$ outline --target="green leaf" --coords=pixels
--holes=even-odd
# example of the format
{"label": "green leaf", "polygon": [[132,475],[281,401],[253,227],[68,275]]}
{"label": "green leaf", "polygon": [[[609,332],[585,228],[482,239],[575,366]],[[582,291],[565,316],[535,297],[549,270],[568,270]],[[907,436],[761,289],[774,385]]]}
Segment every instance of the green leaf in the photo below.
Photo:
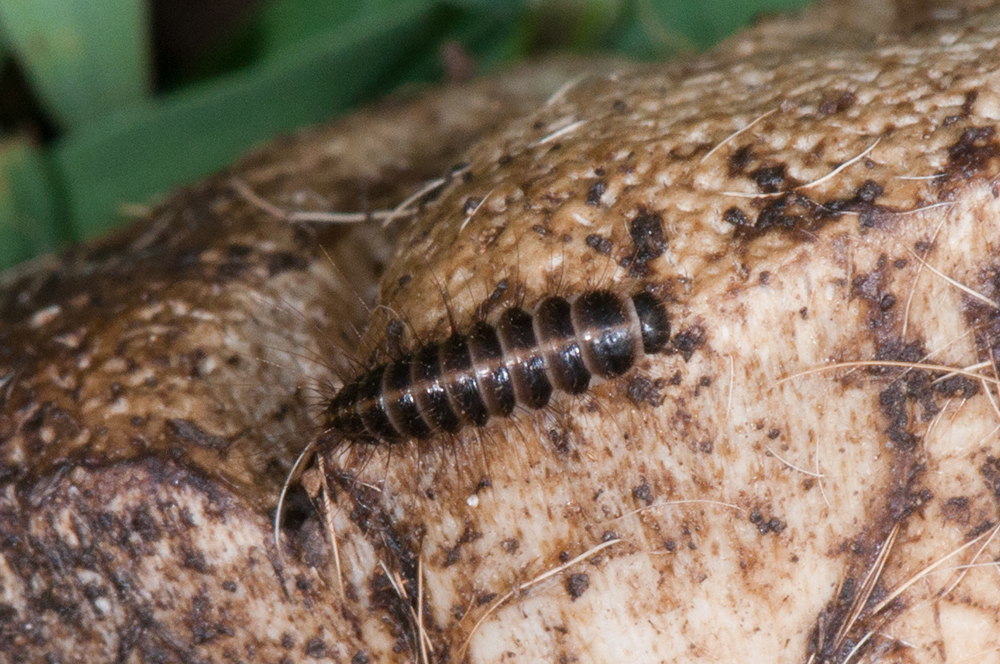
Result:
{"label": "green leaf", "polygon": [[[660,59],[715,42],[759,14],[807,4],[804,0],[521,0],[270,0],[242,34],[241,58],[221,59],[213,72],[251,61],[250,67],[214,77],[153,100],[143,100],[145,55],[142,0],[0,0],[0,50],[14,46],[49,113],[72,125],[47,154],[18,158],[35,177],[3,175],[7,193],[1,202],[6,231],[0,238],[8,255],[22,255],[26,245],[51,248],[55,209],[62,212],[63,234],[83,240],[116,224],[125,205],[140,203],[224,167],[240,153],[278,133],[326,120],[405,81],[437,79],[441,74],[440,45],[447,39],[465,46],[483,73],[502,63],[559,46],[580,51],[607,49],[622,55]],[[26,234],[20,224],[44,218],[42,230]],[[65,54],[52,46],[69,35],[72,47]],[[90,27],[100,23],[100,38],[95,41]],[[130,75],[115,73],[122,66]]]}
{"label": "green leaf", "polygon": [[[272,0],[264,4],[256,22],[256,29],[262,51],[265,55],[275,53],[294,45],[298,42],[365,18],[379,22],[392,21],[394,12],[414,3],[403,0],[353,0],[349,2],[331,2],[327,0]],[[425,8],[429,10],[437,4],[436,0],[424,0]]]}
{"label": "green leaf", "polygon": [[[811,0],[743,0],[736,2],[732,0],[700,0],[694,3],[687,0],[634,0],[640,17],[646,23],[645,30],[661,29],[681,34],[701,48],[707,48],[733,33],[759,16],[769,13],[775,13],[811,4]],[[659,23],[654,28],[653,23]]]}
{"label": "green leaf", "polygon": [[[509,17],[517,15],[525,11],[531,5],[543,4],[526,0],[445,0],[444,4],[449,5],[480,14]],[[585,4],[591,0],[584,0]]]}
{"label": "green leaf", "polygon": [[52,191],[37,149],[26,138],[0,140],[0,269],[38,254],[53,250],[57,245],[56,213],[53,204]]}
{"label": "green leaf", "polygon": [[275,135],[324,120],[375,94],[383,87],[391,72],[405,64],[412,53],[431,46],[439,35],[430,29],[434,19],[427,2],[414,0],[400,5],[389,23],[365,17],[330,33],[316,35],[249,69],[171,95],[140,108],[126,110],[67,137],[53,150],[54,171],[59,174],[70,218],[78,239],[89,238],[113,225],[123,204],[141,203],[176,186],[196,180],[227,165],[234,156]]}
{"label": "green leaf", "polygon": [[123,107],[139,103],[147,93],[149,64],[145,2],[141,0],[0,0],[0,24],[8,45],[15,53],[40,98],[55,119],[66,127],[85,125]]}

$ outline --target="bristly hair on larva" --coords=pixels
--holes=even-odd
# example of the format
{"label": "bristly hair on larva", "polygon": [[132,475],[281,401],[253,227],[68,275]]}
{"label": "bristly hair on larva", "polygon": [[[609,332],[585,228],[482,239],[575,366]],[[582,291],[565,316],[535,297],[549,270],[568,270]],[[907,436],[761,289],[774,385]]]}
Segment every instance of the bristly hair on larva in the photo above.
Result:
{"label": "bristly hair on larva", "polygon": [[455,433],[468,426],[483,427],[494,417],[509,417],[518,405],[534,410],[546,406],[555,390],[576,395],[588,390],[593,376],[612,379],[625,373],[645,354],[659,353],[666,348],[670,337],[670,322],[663,300],[643,290],[628,298],[609,290],[590,290],[570,299],[559,296],[544,297],[531,313],[517,306],[504,309],[496,325],[478,321],[466,334],[454,333],[444,341],[426,344],[394,362],[380,365],[348,382],[330,401],[323,414],[327,439],[366,445],[389,445],[408,440],[426,440],[440,433]]}
{"label": "bristly hair on larva", "polygon": [[[483,299],[473,296],[468,281],[464,284],[470,296],[456,313],[446,285],[437,282],[451,331],[420,339],[403,313],[379,305],[369,312],[369,342],[383,331],[382,343],[366,352],[335,393],[323,401],[318,434],[301,453],[288,475],[279,498],[275,521],[275,542],[277,546],[282,507],[290,484],[313,454],[360,451],[360,468],[377,456],[387,460],[401,449],[438,452],[461,451],[460,441],[471,431],[477,439],[494,435],[487,423],[503,417],[518,431],[517,412],[536,412],[548,406],[555,391],[577,396],[588,391],[594,379],[613,379],[631,370],[644,355],[662,352],[670,346],[670,325],[663,289],[649,281],[649,262],[664,254],[667,243],[662,217],[643,208],[625,227],[633,249],[614,259],[611,239],[588,235],[586,245],[604,259],[605,271],[580,290],[565,285],[566,256],[557,257],[544,273],[547,284],[530,288],[541,296],[525,307],[525,288],[520,278],[502,279]],[[632,288],[612,282],[611,274],[624,268]],[[515,248],[514,273],[520,272],[520,252]],[[559,238],[559,248],[564,251],[566,235]],[[635,290],[637,277],[647,284]]]}
{"label": "bristly hair on larva", "polygon": [[485,427],[492,419],[512,417],[518,406],[531,411],[548,406],[555,390],[577,396],[590,389],[593,378],[614,379],[628,372],[643,356],[663,352],[669,348],[671,325],[664,298],[644,289],[628,297],[609,289],[591,289],[574,296],[548,295],[529,311],[517,305],[503,309],[494,325],[480,319],[464,332],[454,332],[442,341],[423,344],[394,361],[382,363],[350,380],[326,403],[321,417],[323,433],[304,449],[290,471],[278,501],[275,523],[275,542],[280,551],[279,533],[282,508],[290,482],[313,452],[323,453],[342,446],[361,446],[371,450],[412,441],[433,444],[465,429]]}

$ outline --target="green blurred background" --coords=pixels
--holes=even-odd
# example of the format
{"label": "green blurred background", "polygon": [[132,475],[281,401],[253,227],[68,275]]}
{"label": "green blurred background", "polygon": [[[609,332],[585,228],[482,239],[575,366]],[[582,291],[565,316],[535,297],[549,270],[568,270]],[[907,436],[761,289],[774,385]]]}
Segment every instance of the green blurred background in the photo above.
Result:
{"label": "green blurred background", "polygon": [[436,81],[472,62],[477,73],[548,51],[613,52],[641,59],[664,58],[708,47],[760,15],[806,4],[805,0],[0,0],[0,268],[97,234],[129,218],[129,209],[221,168],[238,155],[277,134],[331,118],[406,83]]}

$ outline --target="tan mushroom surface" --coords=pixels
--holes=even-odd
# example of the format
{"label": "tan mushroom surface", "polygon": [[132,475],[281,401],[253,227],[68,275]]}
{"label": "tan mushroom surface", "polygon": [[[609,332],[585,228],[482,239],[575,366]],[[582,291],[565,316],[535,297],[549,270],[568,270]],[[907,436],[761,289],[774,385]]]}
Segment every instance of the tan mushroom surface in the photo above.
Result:
{"label": "tan mushroom surface", "polygon": [[[182,191],[121,236],[5,274],[0,299],[0,649],[10,661],[244,662],[1000,662],[1000,401],[995,363],[1000,357],[1000,13],[984,13],[877,38],[861,26],[832,32],[828,7],[761,25],[704,56],[658,65],[555,63],[368,110],[328,128],[278,142],[201,185]],[[554,294],[570,299],[594,289],[664,298],[673,329],[667,352],[646,356],[623,377],[595,382],[583,396],[557,394],[546,408],[420,442],[365,444],[323,429],[322,407],[341,384],[376,365]],[[438,176],[437,186],[383,230],[376,220],[332,230],[279,218],[284,210],[390,209]],[[278,552],[269,522],[282,483],[298,451],[314,439],[319,454],[290,492]]]}

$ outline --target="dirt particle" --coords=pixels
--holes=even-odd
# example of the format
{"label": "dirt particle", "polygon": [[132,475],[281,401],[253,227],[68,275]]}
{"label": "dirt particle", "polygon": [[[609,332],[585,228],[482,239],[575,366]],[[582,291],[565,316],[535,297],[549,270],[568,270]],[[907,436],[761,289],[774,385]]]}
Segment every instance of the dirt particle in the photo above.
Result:
{"label": "dirt particle", "polygon": [[965,97],[961,109],[961,113],[965,116],[971,115],[973,107],[978,97],[978,90],[970,90],[965,93]]}
{"label": "dirt particle", "polygon": [[1000,459],[996,458],[992,456],[988,456],[985,463],[981,466],[980,471],[988,488],[996,498],[1000,499]]}
{"label": "dirt particle", "polygon": [[161,537],[160,529],[149,509],[147,505],[143,503],[136,507],[130,521],[130,525],[133,532],[139,535],[144,542],[149,543],[158,541]]}
{"label": "dirt particle", "polygon": [[689,361],[697,349],[704,345],[707,336],[704,329],[700,326],[695,326],[675,335],[673,341],[673,345],[677,352],[681,354],[685,361]]}
{"label": "dirt particle", "polygon": [[951,180],[963,180],[968,179],[986,170],[993,159],[1000,155],[1000,149],[995,140],[996,128],[991,126],[986,127],[970,127],[964,130],[958,141],[948,149],[949,161],[946,169]]}
{"label": "dirt particle", "polygon": [[959,497],[953,497],[944,502],[942,506],[942,516],[944,521],[955,521],[963,525],[968,525],[970,518],[969,498],[962,496]]}
{"label": "dirt particle", "polygon": [[790,201],[787,195],[774,200],[762,209],[753,225],[753,229],[758,236],[761,232],[771,229],[781,229],[788,230],[793,229],[802,217],[796,214],[790,214]]}
{"label": "dirt particle", "polygon": [[326,657],[327,652],[327,647],[323,639],[319,637],[312,637],[307,643],[304,649],[305,654],[310,657],[318,659]]}
{"label": "dirt particle", "polygon": [[882,277],[881,272],[875,271],[868,273],[860,274],[855,277],[852,282],[851,292],[853,296],[863,298],[872,302],[876,302],[880,300],[880,289]]}
{"label": "dirt particle", "polygon": [[906,397],[901,383],[897,381],[879,393],[879,399],[880,409],[889,422],[888,432],[891,441],[900,445],[907,449],[912,448],[916,441],[914,435],[908,431],[909,418],[906,408]]}
{"label": "dirt particle", "polygon": [[787,526],[785,522],[775,517],[766,518],[761,513],[759,509],[755,509],[750,512],[749,520],[756,526],[761,535],[765,535],[771,533],[779,534],[785,530]]}
{"label": "dirt particle", "polygon": [[199,594],[192,598],[192,608],[188,615],[188,619],[191,625],[192,641],[195,645],[199,645],[211,642],[221,636],[232,636],[234,631],[223,623],[212,620],[212,606],[208,597],[203,594]]}
{"label": "dirt particle", "polygon": [[645,212],[641,212],[630,222],[629,231],[635,249],[630,256],[630,275],[635,276],[644,276],[648,271],[648,262],[660,256],[664,253],[667,243],[663,227],[663,218],[658,214]]}
{"label": "dirt particle", "polygon": [[566,589],[572,600],[574,601],[583,595],[589,589],[589,576],[585,573],[577,573],[568,577],[565,584]]}
{"label": "dirt particle", "polygon": [[750,176],[756,183],[761,192],[766,193],[776,193],[780,191],[784,188],[786,178],[785,177],[786,166],[783,164],[772,166],[762,167],[752,172]]}
{"label": "dirt particle", "polygon": [[652,504],[654,498],[652,490],[648,483],[644,479],[641,484],[633,488],[632,494],[635,499],[643,502],[648,505]]}
{"label": "dirt particle", "polygon": [[855,197],[857,201],[867,203],[873,203],[885,193],[883,187],[873,180],[869,179],[855,190]]}
{"label": "dirt particle", "polygon": [[728,162],[729,177],[736,177],[744,171],[753,159],[754,156],[750,145],[744,145],[733,152],[730,156]]}
{"label": "dirt particle", "polygon": [[749,219],[743,211],[737,207],[732,207],[723,212],[723,221],[738,227],[749,226],[750,224]]}
{"label": "dirt particle", "polygon": [[936,392],[946,397],[961,396],[962,399],[967,399],[979,393],[980,387],[980,383],[967,376],[953,376],[942,379],[934,384],[934,388]]}
{"label": "dirt particle", "polygon": [[629,382],[627,389],[627,393],[631,401],[638,406],[645,404],[655,408],[661,405],[665,399],[661,392],[666,383],[661,379],[653,380],[646,376],[637,373]]}
{"label": "dirt particle", "polygon": [[586,245],[598,253],[604,255],[610,254],[612,248],[612,244],[610,240],[598,234],[590,234],[585,239]]}
{"label": "dirt particle", "polygon": [[842,112],[853,106],[857,99],[853,92],[845,91],[837,99],[827,98],[820,102],[818,109],[821,114],[826,115],[831,115]]}
{"label": "dirt particle", "polygon": [[[890,441],[904,450],[912,449],[919,438],[909,431],[911,412],[907,402],[914,402],[921,407],[923,420],[928,421],[940,411],[934,400],[936,391],[932,376],[929,372],[919,369],[908,369],[879,393],[879,406],[888,423],[887,431]],[[921,342],[904,343],[896,341],[886,343],[879,348],[876,354],[876,359],[910,363],[919,362],[926,352]],[[897,370],[882,367],[874,368],[869,372],[877,375]]]}
{"label": "dirt particle", "polygon": [[370,657],[366,651],[361,650],[354,654],[351,660],[351,664],[369,664],[371,660]]}
{"label": "dirt particle", "polygon": [[592,206],[599,206],[602,197],[606,188],[606,183],[602,180],[598,180],[591,185],[588,191],[586,202],[587,205]]}
{"label": "dirt particle", "polygon": [[967,539],[974,539],[985,533],[993,528],[995,524],[991,521],[987,520],[983,520],[967,533],[965,535]]}
{"label": "dirt particle", "polygon": [[448,551],[442,566],[444,567],[448,567],[458,562],[461,556],[461,544],[456,544],[450,549]]}
{"label": "dirt particle", "polygon": [[187,546],[182,546],[182,557],[181,566],[203,574],[207,573],[209,569],[203,552],[198,550],[193,549]]}

